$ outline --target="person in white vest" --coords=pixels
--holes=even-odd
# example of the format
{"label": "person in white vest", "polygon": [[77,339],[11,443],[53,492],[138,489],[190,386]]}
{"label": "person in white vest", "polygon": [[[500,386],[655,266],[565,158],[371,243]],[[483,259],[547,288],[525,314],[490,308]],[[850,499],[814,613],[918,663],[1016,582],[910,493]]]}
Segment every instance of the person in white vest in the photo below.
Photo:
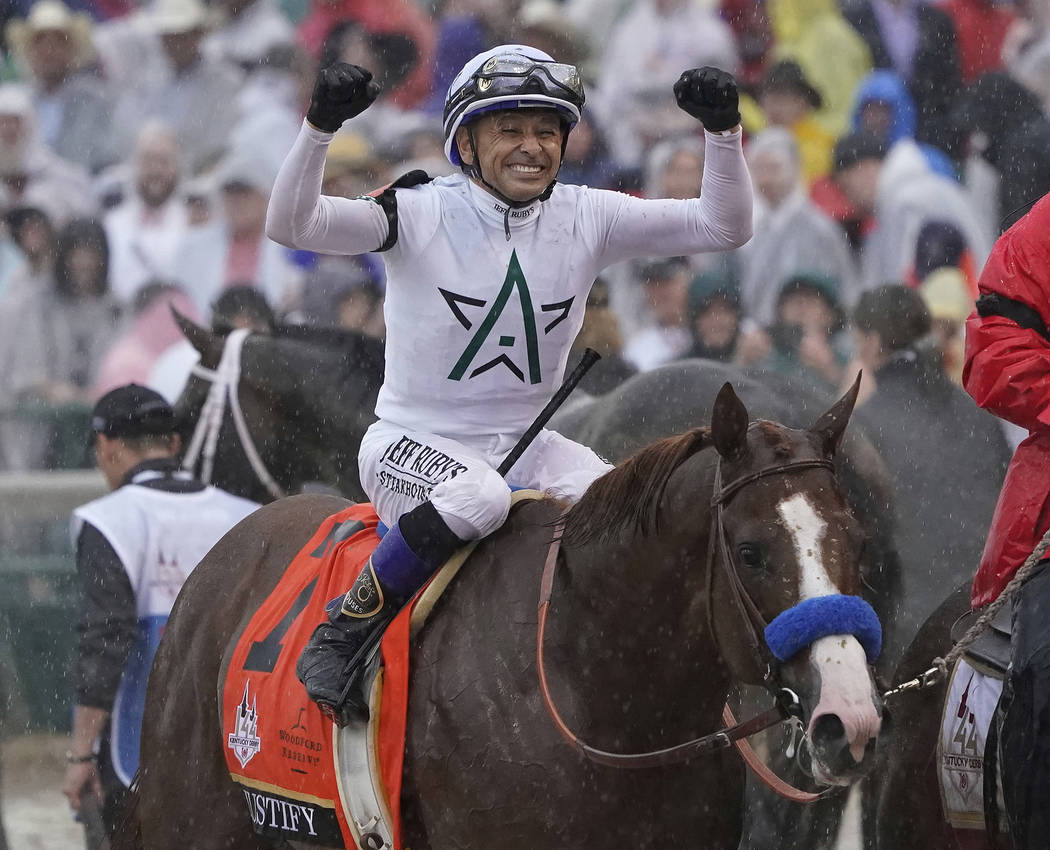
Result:
{"label": "person in white vest", "polygon": [[257,508],[257,504],[204,484],[178,469],[176,457],[180,449],[176,418],[171,405],[155,391],[133,383],[114,389],[98,400],[90,420],[97,463],[112,492],[73,511],[72,527],[81,600],[77,628],[79,635],[72,673],[76,704],[63,792],[78,815],[100,808],[104,827],[111,834],[116,827],[125,794],[137,769],[140,728],[148,674],[162,631],[179,590],[199,561],[230,528]]}
{"label": "person in white vest", "polygon": [[376,409],[378,419],[360,443],[361,484],[389,530],[351,590],[333,605],[301,656],[297,671],[309,694],[336,723],[368,712],[356,689],[357,670],[392,617],[455,549],[500,527],[510,510],[510,485],[542,489],[573,500],[610,467],[589,449],[548,430],[540,433],[504,480],[495,470],[561,383],[572,343],[583,322],[588,290],[604,267],[635,257],[684,255],[737,248],[751,237],[752,187],[741,149],[737,86],[731,75],[711,67],[685,71],[673,88],[678,105],[704,125],[707,154],[700,193],[688,200],[652,200],[555,182],[569,133],[580,118],[586,98],[578,69],[525,45],[502,45],[472,58],[450,85],[444,108],[444,154],[462,172],[433,180],[413,171],[373,197],[339,198],[320,195],[327,147],[342,124],[368,108],[380,91],[368,70],[341,62],[320,70],[306,120],[278,175],[268,208],[267,236],[290,247],[330,254],[386,252],[386,372]]}

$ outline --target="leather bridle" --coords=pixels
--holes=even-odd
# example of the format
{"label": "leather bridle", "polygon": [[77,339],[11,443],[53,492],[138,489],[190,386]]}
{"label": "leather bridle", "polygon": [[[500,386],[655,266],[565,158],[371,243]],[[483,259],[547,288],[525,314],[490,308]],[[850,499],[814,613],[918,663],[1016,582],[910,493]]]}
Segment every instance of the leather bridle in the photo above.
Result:
{"label": "leather bridle", "polygon": [[568,727],[554,703],[547,680],[544,653],[545,634],[564,521],[563,517],[558,520],[543,570],[538,614],[537,657],[540,690],[546,708],[560,734],[589,760],[610,767],[636,769],[674,765],[735,745],[745,760],[766,784],[779,794],[798,802],[811,802],[840,789],[830,788],[818,793],[800,791],[777,777],[760,760],[744,739],[789,718],[801,720],[802,710],[797,694],[779,685],[779,669],[763,637],[766,621],[740,578],[726,539],[723,511],[729,500],[744,487],[765,477],[818,468],[834,471],[832,461],[825,459],[802,460],[773,465],[740,477],[723,487],[720,456],[716,466],[711,504],[713,509],[708,557],[708,616],[712,633],[717,641],[711,601],[714,569],[719,554],[737,607],[746,625],[752,651],[767,670],[763,683],[773,694],[776,706],[742,723],[737,724],[727,704],[722,717],[728,728],[667,748],[641,753],[615,753],[596,748],[586,743]]}
{"label": "leather bridle", "polygon": [[752,656],[760,661],[760,669],[765,668],[763,680],[766,687],[775,692],[780,687],[779,664],[770,651],[764,636],[768,623],[742,581],[735,560],[727,542],[723,510],[733,496],[746,486],[767,477],[818,468],[828,469],[834,477],[834,466],[830,460],[820,459],[803,460],[773,465],[740,477],[726,485],[722,486],[722,457],[718,458],[714,475],[714,486],[711,504],[713,510],[707,562],[707,615],[712,635],[718,644],[718,632],[715,627],[714,600],[713,588],[716,562],[719,557],[731,590],[732,598],[744,622]]}

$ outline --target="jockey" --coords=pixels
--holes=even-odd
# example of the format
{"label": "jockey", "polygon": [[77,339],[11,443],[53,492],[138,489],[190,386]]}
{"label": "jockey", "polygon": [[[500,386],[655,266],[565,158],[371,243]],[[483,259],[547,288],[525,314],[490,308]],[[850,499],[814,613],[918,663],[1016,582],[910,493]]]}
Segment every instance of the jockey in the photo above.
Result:
{"label": "jockey", "polygon": [[[300,658],[297,672],[311,697],[338,723],[363,709],[351,692],[357,669],[389,621],[456,549],[497,529],[509,515],[510,487],[495,470],[562,381],[571,345],[583,322],[587,294],[596,276],[608,265],[643,255],[680,255],[737,248],[751,236],[752,192],[742,152],[736,84],[730,75],[712,68],[685,71],[673,89],[680,107],[704,124],[707,154],[700,197],[687,200],[644,200],[613,192],[555,183],[570,130],[579,121],[586,97],[578,70],[526,45],[503,45],[471,58],[451,84],[444,107],[444,153],[463,173],[432,180],[414,171],[373,196],[350,199],[320,196],[326,149],[342,123],[366,110],[380,92],[367,70],[343,62],[320,70],[304,125],[276,180],[267,216],[267,236],[290,247],[340,255],[384,250],[387,269],[385,378],[376,407],[378,419],[361,441],[359,461],[362,486],[389,531],[346,596],[335,601]],[[589,449],[546,429],[540,433],[509,474],[509,483],[575,499],[610,467]]]}
{"label": "jockey", "polygon": [[[964,387],[980,406],[1029,431],[1029,436],[1017,448],[1006,474],[971,595],[974,608],[994,602],[1050,526],[1050,479],[1047,474],[1050,438],[1050,195],[1046,196],[999,238],[980,276],[977,309],[966,322],[966,356],[963,375]],[[1000,705],[1003,790],[1013,838],[1018,850],[1045,847],[1050,830],[1050,630],[1046,626],[1050,605],[1050,558],[1044,558],[1014,596],[1010,662]]]}

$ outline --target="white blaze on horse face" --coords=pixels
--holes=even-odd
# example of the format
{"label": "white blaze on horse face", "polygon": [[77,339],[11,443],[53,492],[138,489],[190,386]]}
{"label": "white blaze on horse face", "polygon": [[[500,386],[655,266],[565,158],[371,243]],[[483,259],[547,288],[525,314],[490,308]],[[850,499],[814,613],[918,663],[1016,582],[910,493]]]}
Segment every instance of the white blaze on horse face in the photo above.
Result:
{"label": "white blaze on horse face", "polygon": [[[856,638],[851,635],[836,635],[819,638],[809,649],[811,662],[818,671],[821,687],[818,702],[811,715],[808,733],[812,732],[814,724],[822,715],[834,714],[842,723],[852,756],[858,763],[862,760],[869,739],[877,736],[881,722],[873,700],[871,680],[864,652]],[[778,504],[777,510],[793,541],[800,569],[799,596],[801,600],[838,593],[824,565],[822,544],[827,525],[804,494],[796,494]]]}
{"label": "white blaze on horse face", "polygon": [[799,595],[801,600],[838,592],[832,583],[823,564],[822,553],[822,542],[827,526],[804,494],[798,493],[779,503],[777,509],[783,523],[791,535],[800,567],[800,578]]}

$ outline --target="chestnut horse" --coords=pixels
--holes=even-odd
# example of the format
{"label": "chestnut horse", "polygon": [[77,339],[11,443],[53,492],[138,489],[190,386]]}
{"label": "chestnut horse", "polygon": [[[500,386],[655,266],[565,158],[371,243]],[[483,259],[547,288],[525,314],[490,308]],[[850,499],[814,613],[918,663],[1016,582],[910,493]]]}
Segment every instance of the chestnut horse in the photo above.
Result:
{"label": "chestnut horse", "polygon": [[[783,614],[858,593],[862,535],[829,462],[841,438],[856,399],[856,387],[804,431],[761,420],[749,425],[747,410],[727,383],[714,404],[711,426],[655,442],[597,481],[564,516],[561,553],[546,630],[546,675],[552,697],[567,725],[591,746],[613,752],[655,751],[720,729],[722,708],[733,681],[792,688],[801,702],[805,757],[813,776],[824,785],[849,785],[871,768],[882,712],[869,663],[876,650],[849,632],[845,619],[822,621],[778,663],[762,639],[762,625]],[[414,850],[584,848],[591,850],[682,847],[736,848],[741,832],[744,767],[731,749],[647,769],[621,770],[591,762],[560,736],[541,698],[536,657],[540,573],[564,505],[549,499],[517,506],[505,526],[480,544],[414,642],[403,793],[405,844]],[[321,521],[347,504],[331,496],[303,495],[266,505],[230,531],[192,573],[174,607],[149,680],[136,804],[116,848],[245,850],[270,846],[254,834],[244,799],[228,776],[221,746],[218,692],[239,634]]]}

